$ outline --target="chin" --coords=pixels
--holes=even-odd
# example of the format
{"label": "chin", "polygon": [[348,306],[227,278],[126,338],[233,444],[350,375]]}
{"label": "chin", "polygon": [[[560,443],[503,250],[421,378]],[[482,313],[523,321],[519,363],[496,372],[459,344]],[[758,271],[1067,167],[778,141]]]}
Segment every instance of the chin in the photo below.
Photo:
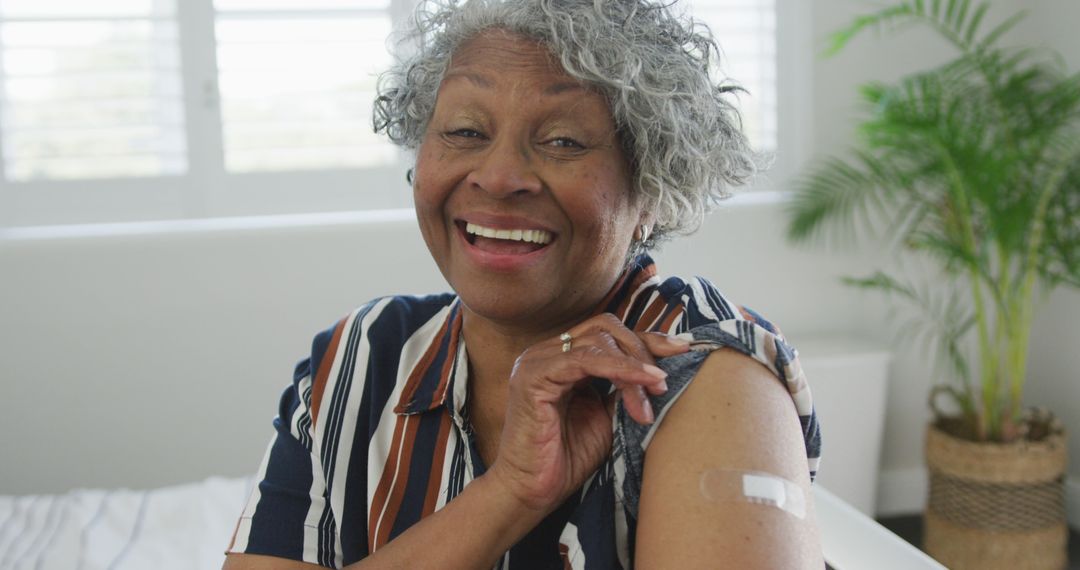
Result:
{"label": "chin", "polygon": [[[524,298],[520,293],[506,295],[489,291],[459,291],[458,295],[466,309],[478,317],[492,322],[527,329],[544,326],[544,322],[550,320],[554,315],[551,310],[553,299]],[[523,290],[517,289],[518,293]]]}

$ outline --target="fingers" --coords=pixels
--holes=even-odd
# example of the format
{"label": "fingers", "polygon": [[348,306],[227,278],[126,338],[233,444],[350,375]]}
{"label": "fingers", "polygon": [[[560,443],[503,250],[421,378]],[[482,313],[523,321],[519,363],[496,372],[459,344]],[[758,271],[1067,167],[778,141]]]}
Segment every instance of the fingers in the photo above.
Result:
{"label": "fingers", "polygon": [[[613,314],[605,313],[594,317],[580,324],[569,331],[574,340],[572,346],[580,348],[592,346],[599,347],[613,353],[621,353],[651,367],[655,367],[656,357],[665,357],[683,353],[689,350],[689,343],[683,339],[657,332],[636,332],[629,329]],[[618,378],[594,374],[611,380],[619,391],[629,415],[639,423],[650,424],[655,420],[653,409],[646,394],[659,395],[667,391],[666,382],[661,381],[642,384],[623,382]],[[559,346],[560,352],[563,347],[560,340]]]}
{"label": "fingers", "polygon": [[667,391],[666,373],[654,365],[642,362],[621,352],[610,338],[597,334],[582,339],[580,345],[575,338],[573,350],[566,353],[533,354],[520,363],[521,378],[534,378],[540,382],[532,385],[547,393],[549,398],[561,398],[592,378],[603,378],[609,380],[621,392],[627,411],[634,420],[640,423],[651,423],[655,417],[646,393],[661,394]]}
{"label": "fingers", "polygon": [[657,332],[642,332],[640,333],[635,333],[651,354],[657,357],[666,357],[684,353],[689,351],[690,345],[688,341],[678,337]]}

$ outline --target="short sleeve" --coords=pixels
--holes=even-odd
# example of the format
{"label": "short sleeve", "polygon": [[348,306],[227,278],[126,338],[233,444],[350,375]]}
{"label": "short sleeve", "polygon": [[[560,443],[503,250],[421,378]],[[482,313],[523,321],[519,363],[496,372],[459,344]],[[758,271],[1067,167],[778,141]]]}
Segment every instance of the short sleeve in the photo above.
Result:
{"label": "short sleeve", "polygon": [[657,416],[653,425],[641,425],[634,421],[619,402],[614,420],[614,435],[613,456],[617,465],[616,493],[628,515],[636,521],[644,466],[644,457],[648,446],[669,409],[685,391],[707,357],[712,351],[724,347],[736,350],[762,363],[785,385],[795,404],[800,421],[808,462],[808,468],[811,481],[815,478],[821,452],[821,436],[809,389],[795,350],[783,340],[774,327],[755,320],[733,319],[699,326],[681,335],[691,341],[691,352],[662,359],[657,364],[667,372],[668,391],[662,395],[649,397]]}
{"label": "short sleeve", "polygon": [[315,441],[311,410],[312,406],[313,379],[318,368],[318,362],[332,333],[333,329],[317,336],[313,345],[313,356],[300,362],[296,367],[292,384],[285,389],[281,397],[277,417],[272,421],[275,431],[258,471],[255,485],[242,513],[227,552],[266,555],[332,567],[340,567],[342,558],[336,535],[336,524],[326,496],[326,484]]}

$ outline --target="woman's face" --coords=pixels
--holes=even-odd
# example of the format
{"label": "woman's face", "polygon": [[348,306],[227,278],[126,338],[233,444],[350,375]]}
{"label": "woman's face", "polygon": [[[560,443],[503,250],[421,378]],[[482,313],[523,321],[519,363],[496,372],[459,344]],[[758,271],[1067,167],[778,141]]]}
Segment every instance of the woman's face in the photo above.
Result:
{"label": "woman's face", "polygon": [[643,218],[640,205],[632,198],[630,168],[617,138],[611,112],[603,96],[587,89],[562,71],[543,45],[495,30],[468,41],[455,54],[438,94],[435,110],[417,154],[414,191],[418,219],[425,240],[443,274],[471,313],[501,324],[547,332],[587,315],[609,290],[621,272],[634,231]]}

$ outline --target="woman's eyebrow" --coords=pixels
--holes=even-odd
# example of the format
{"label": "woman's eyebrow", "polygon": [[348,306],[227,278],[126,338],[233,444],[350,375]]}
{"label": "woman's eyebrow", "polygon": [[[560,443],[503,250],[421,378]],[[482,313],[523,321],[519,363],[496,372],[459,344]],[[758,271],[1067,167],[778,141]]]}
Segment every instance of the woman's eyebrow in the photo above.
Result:
{"label": "woman's eyebrow", "polygon": [[482,75],[466,71],[449,71],[444,78],[444,82],[451,79],[463,79],[467,80],[471,83],[480,88],[489,89],[493,87],[492,81]]}
{"label": "woman's eyebrow", "polygon": [[543,92],[546,95],[559,95],[570,91],[581,90],[585,90],[585,87],[578,82],[572,81],[562,82],[556,83],[545,88]]}

